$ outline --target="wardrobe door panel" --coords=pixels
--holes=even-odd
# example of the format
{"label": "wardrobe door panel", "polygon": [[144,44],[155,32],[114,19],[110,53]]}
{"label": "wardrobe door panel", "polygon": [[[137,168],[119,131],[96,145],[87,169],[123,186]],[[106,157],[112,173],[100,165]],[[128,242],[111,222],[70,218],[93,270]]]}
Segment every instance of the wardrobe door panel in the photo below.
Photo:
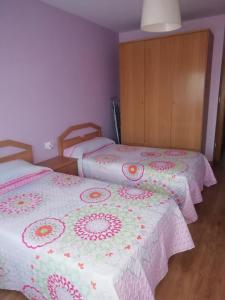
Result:
{"label": "wardrobe door panel", "polygon": [[143,145],[144,143],[144,75],[144,42],[136,42],[134,43],[128,43],[120,45],[120,85],[121,119],[121,135],[123,144]]}
{"label": "wardrobe door panel", "polygon": [[182,35],[182,36],[173,37],[173,43],[176,48],[176,58],[174,67],[176,70],[173,75],[172,80],[174,87],[171,134],[171,147],[179,148],[183,148],[200,151],[202,147],[204,110],[205,88],[207,69],[209,32],[200,32]]}
{"label": "wardrobe door panel", "polygon": [[166,38],[162,39],[156,39],[145,41],[145,146],[166,147],[170,147],[171,141],[171,109],[173,92],[173,88],[171,82],[171,78],[173,77],[174,55],[174,47],[173,43],[168,43]]}

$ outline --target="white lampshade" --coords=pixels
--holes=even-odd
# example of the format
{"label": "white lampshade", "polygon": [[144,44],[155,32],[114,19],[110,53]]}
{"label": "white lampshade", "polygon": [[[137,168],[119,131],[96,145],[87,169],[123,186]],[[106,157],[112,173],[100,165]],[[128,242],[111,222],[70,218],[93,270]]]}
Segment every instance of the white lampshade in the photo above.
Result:
{"label": "white lampshade", "polygon": [[181,27],[181,22],[180,9],[179,0],[144,0],[143,5],[142,17],[141,24],[141,30],[151,32],[163,32],[175,30]]}

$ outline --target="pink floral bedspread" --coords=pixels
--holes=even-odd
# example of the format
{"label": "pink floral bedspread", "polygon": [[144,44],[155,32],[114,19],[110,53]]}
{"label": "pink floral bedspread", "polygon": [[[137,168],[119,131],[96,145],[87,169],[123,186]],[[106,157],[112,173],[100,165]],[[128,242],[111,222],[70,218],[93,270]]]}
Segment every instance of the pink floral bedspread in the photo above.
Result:
{"label": "pink floral bedspread", "polygon": [[173,254],[193,248],[193,243],[185,221],[179,209],[174,200],[163,194],[131,188],[73,176],[51,172],[35,180],[0,196],[0,288],[20,291],[29,299],[43,300],[50,299],[57,299],[61,300],[72,299],[102,300],[127,299],[154,299],[154,291],[156,286],[168,271],[168,260]]}
{"label": "pink floral bedspread", "polygon": [[83,155],[83,158],[78,160],[79,174],[86,177],[93,178],[124,185],[136,187],[150,191],[156,191],[162,193],[168,193],[175,198],[188,224],[197,220],[197,214],[194,205],[202,201],[202,197],[201,193],[203,185],[208,186],[216,184],[216,180],[210,165],[204,155],[200,153],[183,150],[175,150],[127,146],[113,144],[91,153]]}

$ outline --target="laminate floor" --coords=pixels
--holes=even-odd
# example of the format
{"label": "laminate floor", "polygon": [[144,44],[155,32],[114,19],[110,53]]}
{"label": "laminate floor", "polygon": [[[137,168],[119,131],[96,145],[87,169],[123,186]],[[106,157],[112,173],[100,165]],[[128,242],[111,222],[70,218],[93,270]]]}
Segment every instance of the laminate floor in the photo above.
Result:
{"label": "laminate floor", "polygon": [[171,258],[169,265],[169,271],[167,275],[158,286],[156,290],[156,300],[225,300],[225,166],[219,166],[215,167],[215,174],[218,180],[218,184],[210,188],[206,188],[203,193],[204,202],[195,206],[199,217],[198,221],[188,226],[195,244],[195,249],[191,251],[179,254]]}
{"label": "laminate floor", "polygon": [[[158,286],[156,290],[156,300],[225,300],[225,166],[220,165],[215,167],[215,173],[219,183],[213,187],[205,189],[203,193],[204,202],[196,206],[197,211],[199,216],[199,220],[193,224],[189,226],[196,248],[190,251],[173,256],[170,260],[169,265],[169,271],[167,275]],[[26,298],[19,293],[7,291],[0,291],[0,300],[26,300]]]}

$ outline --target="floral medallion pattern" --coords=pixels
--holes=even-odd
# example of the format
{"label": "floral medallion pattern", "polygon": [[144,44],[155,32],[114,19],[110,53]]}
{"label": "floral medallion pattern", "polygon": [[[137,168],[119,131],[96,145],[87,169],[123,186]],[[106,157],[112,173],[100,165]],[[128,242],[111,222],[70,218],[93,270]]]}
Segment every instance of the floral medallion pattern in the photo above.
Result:
{"label": "floral medallion pattern", "polygon": [[143,157],[148,158],[154,158],[162,156],[160,155],[162,154],[158,151],[148,151],[144,152],[142,152],[139,154]]}
{"label": "floral medallion pattern", "polygon": [[57,274],[53,274],[48,277],[47,285],[48,283],[48,289],[50,296],[52,300],[68,299],[75,300],[83,300],[83,297],[82,297],[80,292],[79,291],[73,284],[70,280]]}
{"label": "floral medallion pattern", "polygon": [[58,175],[54,175],[51,179],[51,182],[55,185],[63,188],[64,187],[71,187],[78,184],[82,183],[85,179],[80,177],[66,174],[56,174]]}
{"label": "floral medallion pattern", "polygon": [[184,150],[179,150],[173,149],[175,150],[166,150],[164,153],[164,155],[168,156],[177,157],[182,156],[186,156],[188,153],[188,151]]}
{"label": "floral medallion pattern", "polygon": [[174,162],[168,161],[154,161],[149,163],[149,167],[155,170],[160,171],[166,171],[170,169],[175,168],[176,164]]}
{"label": "floral medallion pattern", "polygon": [[102,260],[108,252],[112,251],[112,249],[117,249],[118,252],[123,251],[128,244],[131,245],[137,243],[137,237],[143,230],[140,225],[141,223],[134,211],[122,208],[122,207],[103,204],[104,205],[92,206],[92,205],[81,208],[70,214],[64,219],[67,227],[66,231],[62,238],[60,252],[67,252],[72,250],[70,249],[76,249],[76,253],[79,257],[79,249],[83,255],[86,255],[91,258],[92,257],[97,260]]}
{"label": "floral medallion pattern", "polygon": [[151,191],[143,190],[135,188],[129,187],[120,186],[118,190],[118,194],[123,198],[130,200],[141,200],[145,199],[150,198],[152,197],[154,193]]}
{"label": "floral medallion pattern", "polygon": [[122,224],[122,223],[119,218],[111,214],[99,213],[92,213],[94,214],[87,215],[79,219],[74,226],[74,231],[76,235],[85,240],[97,241],[98,240],[104,240],[109,239],[113,237],[121,230]]}
{"label": "floral medallion pattern", "polygon": [[155,187],[155,185],[151,186],[150,187],[149,182],[141,181],[137,184],[135,185],[138,187],[131,187],[119,186],[121,187],[112,186],[112,188],[115,192],[116,197],[112,197],[114,201],[114,203],[118,203],[118,206],[122,208],[122,207],[129,210],[131,206],[138,208],[138,209],[143,208],[149,208],[157,206],[164,205],[170,201],[171,196],[168,192],[168,190],[164,187]]}
{"label": "floral medallion pattern", "polygon": [[137,151],[138,149],[137,147],[124,145],[115,145],[115,150],[121,152],[130,152]]}
{"label": "floral medallion pattern", "polygon": [[143,177],[144,171],[144,166],[142,164],[138,163],[126,163],[122,165],[122,171],[125,177],[130,180],[134,181],[138,181],[139,180]]}
{"label": "floral medallion pattern", "polygon": [[42,195],[38,193],[34,193],[30,192],[32,193],[25,193],[11,196],[7,198],[0,202],[0,213],[10,215],[18,215],[28,213],[35,209],[37,207],[42,203],[43,199]]}
{"label": "floral medallion pattern", "polygon": [[165,160],[144,160],[146,161],[142,161],[142,162],[145,167],[145,173],[148,173],[149,175],[150,176],[155,174],[153,173],[152,175],[151,172],[154,171],[161,174],[169,175],[173,175],[175,176],[188,170],[188,165],[184,162],[180,160],[173,161]]}
{"label": "floral medallion pattern", "polygon": [[168,201],[172,198],[174,200],[179,204],[183,202],[184,200],[183,194],[186,193],[183,191],[181,192],[173,188],[173,181],[172,179],[171,184],[166,183],[160,175],[159,173],[159,176],[152,176],[151,172],[147,172],[149,173],[146,173],[146,180],[144,180],[137,184],[137,187],[144,190],[150,190],[154,193],[154,197],[152,197],[153,202],[155,205],[158,198],[159,203],[164,203]]}
{"label": "floral medallion pattern", "polygon": [[44,219],[38,220],[32,223],[25,228],[22,234],[22,240],[25,245],[29,248],[35,249],[38,248],[42,247],[53,242],[62,236],[65,230],[65,224],[61,220],[54,218],[46,218]]}
{"label": "floral medallion pattern", "polygon": [[88,203],[97,203],[105,201],[111,197],[111,191],[105,188],[101,188],[95,187],[97,188],[91,188],[84,191],[80,194],[80,199],[85,202]]}
{"label": "floral medallion pattern", "polygon": [[22,292],[28,299],[35,300],[47,300],[41,293],[37,288],[36,290],[36,288],[29,285],[24,285],[22,291]]}
{"label": "floral medallion pattern", "polygon": [[163,156],[165,157],[177,159],[187,159],[194,158],[200,155],[199,154],[198,152],[197,152],[185,150],[177,149],[168,149],[163,151]]}
{"label": "floral medallion pattern", "polygon": [[55,258],[53,254],[43,253],[40,258],[36,260],[32,266],[31,273],[36,285],[41,293],[46,296],[47,299],[55,300],[59,300],[63,299],[68,300],[72,299],[78,300],[87,299],[91,291],[91,287],[84,283],[83,279],[81,277],[82,273],[84,270],[77,267],[75,261],[72,265],[70,260],[63,255],[57,255],[57,264]]}
{"label": "floral medallion pattern", "polygon": [[102,165],[113,163],[119,160],[119,157],[117,155],[111,154],[100,154],[102,155],[98,155],[94,157],[95,161],[100,164],[104,164]]}

